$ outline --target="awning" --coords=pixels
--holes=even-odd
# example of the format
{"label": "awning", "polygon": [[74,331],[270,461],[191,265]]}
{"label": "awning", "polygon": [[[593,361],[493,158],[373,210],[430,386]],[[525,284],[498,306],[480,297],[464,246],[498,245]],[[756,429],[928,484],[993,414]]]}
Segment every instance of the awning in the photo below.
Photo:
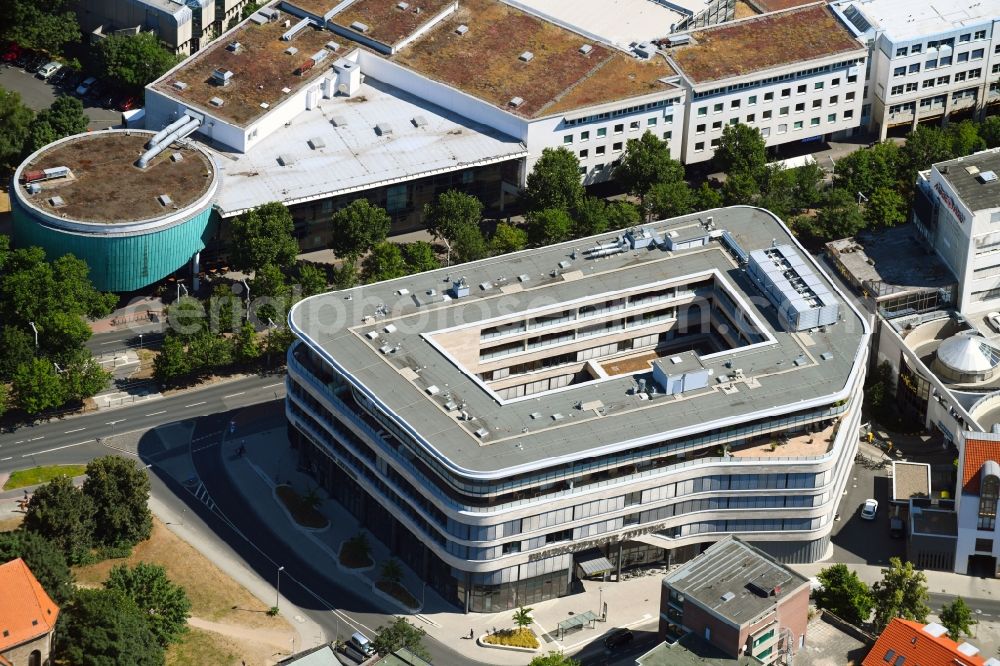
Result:
{"label": "awning", "polygon": [[569,618],[558,623],[558,631],[564,633],[569,630],[577,628],[581,628],[600,619],[598,616],[591,611],[586,612],[574,615]]}
{"label": "awning", "polygon": [[575,562],[581,569],[584,576],[591,576],[613,571],[614,567],[599,549],[594,548],[575,555]]}

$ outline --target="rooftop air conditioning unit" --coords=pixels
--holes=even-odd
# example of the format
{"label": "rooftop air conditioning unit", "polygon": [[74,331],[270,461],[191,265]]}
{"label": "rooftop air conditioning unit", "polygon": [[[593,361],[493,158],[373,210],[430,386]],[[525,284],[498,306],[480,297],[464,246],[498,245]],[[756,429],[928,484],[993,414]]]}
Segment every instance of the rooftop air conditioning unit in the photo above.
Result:
{"label": "rooftop air conditioning unit", "polygon": [[221,86],[228,86],[230,83],[234,72],[220,68],[219,68],[212,71],[211,79],[213,84]]}
{"label": "rooftop air conditioning unit", "polygon": [[514,97],[509,101],[509,105],[515,108],[519,107],[523,104],[525,100],[520,97]]}
{"label": "rooftop air conditioning unit", "polygon": [[529,62],[533,59],[534,55],[531,51],[526,51],[520,54],[519,59],[524,62]]}
{"label": "rooftop air conditioning unit", "polygon": [[368,32],[369,28],[368,25],[358,21],[354,21],[349,27],[354,30],[363,34]]}
{"label": "rooftop air conditioning unit", "polygon": [[455,33],[461,36],[466,34],[467,33],[469,29],[467,25],[463,24],[461,24],[455,29]]}
{"label": "rooftop air conditioning unit", "polygon": [[579,48],[579,52],[584,55],[589,55],[593,50],[593,46],[589,44],[584,44]]}

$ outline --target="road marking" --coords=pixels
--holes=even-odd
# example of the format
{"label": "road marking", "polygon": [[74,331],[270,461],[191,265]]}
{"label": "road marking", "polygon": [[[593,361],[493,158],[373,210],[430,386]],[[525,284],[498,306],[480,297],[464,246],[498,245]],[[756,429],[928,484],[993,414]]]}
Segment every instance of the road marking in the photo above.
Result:
{"label": "road marking", "polygon": [[65,431],[64,434],[69,434],[81,431],[87,429],[85,428],[79,428],[77,429],[72,430],[68,431]]}
{"label": "road marking", "polygon": [[39,440],[44,439],[45,436],[38,436],[40,437],[32,438],[25,441],[27,442],[31,442]]}
{"label": "road marking", "polygon": [[192,407],[206,404],[207,401],[202,401],[200,402],[199,402],[183,406],[186,408],[188,408]]}
{"label": "road marking", "polygon": [[77,446],[87,444],[93,443],[94,440],[86,440],[88,441],[79,442],[74,444],[66,445],[32,453],[21,455],[22,458],[30,457],[60,450]]}
{"label": "road marking", "polygon": [[223,399],[231,398],[245,394],[245,391],[241,391],[243,392],[240,392],[224,396],[223,395]]}
{"label": "road marking", "polygon": [[147,416],[151,416],[160,415],[166,413],[166,410],[162,410],[152,413],[145,415]]}
{"label": "road marking", "polygon": [[24,443],[25,440],[22,440],[14,442],[15,446],[17,444]]}
{"label": "road marking", "polygon": [[111,340],[113,341],[104,342],[100,343],[100,345],[104,345],[115,344],[121,342],[121,339]]}
{"label": "road marking", "polygon": [[268,385],[261,388],[272,388],[278,386],[284,386],[284,382],[274,384],[270,385]]}
{"label": "road marking", "polygon": [[109,425],[114,425],[125,421],[128,419],[117,419],[119,420],[114,420],[105,424]]}
{"label": "road marking", "polygon": [[0,457],[0,461],[4,461],[11,460],[12,458],[12,456],[7,456],[9,457],[1,458]]}

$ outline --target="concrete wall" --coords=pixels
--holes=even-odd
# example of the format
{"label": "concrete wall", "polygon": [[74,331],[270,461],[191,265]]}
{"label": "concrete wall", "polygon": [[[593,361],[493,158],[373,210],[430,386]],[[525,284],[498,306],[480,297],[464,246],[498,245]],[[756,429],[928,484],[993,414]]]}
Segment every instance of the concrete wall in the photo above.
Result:
{"label": "concrete wall", "polygon": [[0,653],[3,658],[13,666],[26,666],[31,663],[30,661],[32,653],[36,651],[40,654],[40,665],[47,666],[52,663],[50,657],[53,644],[54,632],[50,632],[32,640],[9,649]]}

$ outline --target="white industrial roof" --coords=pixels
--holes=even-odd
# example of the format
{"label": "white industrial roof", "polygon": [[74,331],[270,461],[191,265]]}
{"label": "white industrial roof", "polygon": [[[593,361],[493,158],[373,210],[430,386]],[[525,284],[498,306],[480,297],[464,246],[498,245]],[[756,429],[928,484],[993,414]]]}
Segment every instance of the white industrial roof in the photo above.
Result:
{"label": "white industrial roof", "polygon": [[1000,0],[898,0],[867,0],[863,2],[850,2],[843,6],[852,5],[863,14],[875,28],[885,31],[894,41],[905,41],[952,31],[988,22],[1000,14]]}
{"label": "white industrial roof", "polygon": [[[355,96],[320,100],[316,109],[304,111],[243,154],[225,154],[218,162],[224,175],[217,206],[224,217],[235,215],[245,210],[270,201],[281,201],[287,204],[323,198],[380,185],[413,180],[429,174],[447,172],[527,155],[526,147],[520,141],[426,103],[400,90],[368,78]],[[377,125],[392,126],[392,133],[376,132]],[[421,116],[427,123],[418,127],[412,120]]]}
{"label": "white industrial roof", "polygon": [[965,373],[973,373],[984,372],[994,369],[1000,362],[1000,352],[982,337],[968,335],[956,335],[942,342],[937,351],[938,360],[954,370]]}
{"label": "white industrial roof", "polygon": [[[521,0],[509,3],[524,10],[573,29],[583,34],[599,37],[604,41],[624,48],[633,42],[641,42],[661,38],[670,33],[671,24],[679,23],[685,15],[660,3],[649,0],[577,0],[569,4],[563,0]],[[674,4],[696,14],[707,6],[705,0],[675,0]]]}

